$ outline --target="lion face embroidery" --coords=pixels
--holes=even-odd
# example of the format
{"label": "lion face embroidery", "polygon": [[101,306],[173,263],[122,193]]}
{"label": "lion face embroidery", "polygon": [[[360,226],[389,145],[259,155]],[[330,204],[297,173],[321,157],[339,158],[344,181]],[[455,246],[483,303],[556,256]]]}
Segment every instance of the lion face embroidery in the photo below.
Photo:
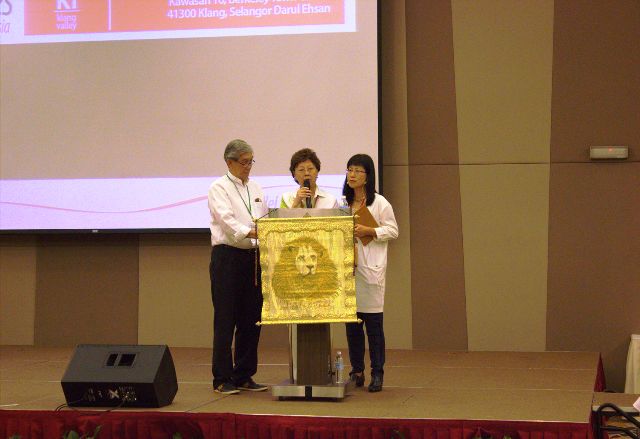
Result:
{"label": "lion face embroidery", "polygon": [[295,262],[296,268],[299,274],[306,276],[315,274],[317,269],[318,255],[315,249],[311,245],[307,244],[302,244],[298,249],[298,250]]}
{"label": "lion face embroidery", "polygon": [[272,287],[275,294],[282,297],[295,297],[311,295],[315,296],[335,294],[338,290],[339,286],[336,266],[330,257],[326,249],[315,239],[307,237],[302,237],[286,243],[280,252],[279,259],[275,266],[272,279]]}

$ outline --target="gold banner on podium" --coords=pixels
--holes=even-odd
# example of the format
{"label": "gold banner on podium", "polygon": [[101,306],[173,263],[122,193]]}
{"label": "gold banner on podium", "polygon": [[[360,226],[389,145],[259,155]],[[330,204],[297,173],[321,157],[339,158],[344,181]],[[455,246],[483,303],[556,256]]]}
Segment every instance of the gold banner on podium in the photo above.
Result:
{"label": "gold banner on podium", "polygon": [[357,322],[354,272],[353,217],[348,216],[337,217],[265,218],[258,221],[258,236],[260,244],[260,261],[262,272],[262,281],[263,303],[261,324]]}

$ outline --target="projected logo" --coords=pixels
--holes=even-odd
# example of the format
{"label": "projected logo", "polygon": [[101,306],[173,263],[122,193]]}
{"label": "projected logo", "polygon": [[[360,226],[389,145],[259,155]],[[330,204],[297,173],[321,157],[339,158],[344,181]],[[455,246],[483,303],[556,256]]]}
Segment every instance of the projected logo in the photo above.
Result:
{"label": "projected logo", "polygon": [[76,11],[77,9],[77,0],[56,0],[56,11],[59,12],[67,12]]}
{"label": "projected logo", "polygon": [[6,16],[10,15],[13,9],[13,8],[12,4],[10,0],[0,0],[0,15],[5,16]]}
{"label": "projected logo", "polygon": [[54,12],[56,13],[56,27],[58,31],[75,31],[78,24],[78,17],[76,13],[80,11],[78,8],[78,0],[56,0],[56,8]]}
{"label": "projected logo", "polygon": [[6,36],[11,33],[11,17],[7,17],[13,12],[13,6],[10,0],[0,0],[0,36]]}

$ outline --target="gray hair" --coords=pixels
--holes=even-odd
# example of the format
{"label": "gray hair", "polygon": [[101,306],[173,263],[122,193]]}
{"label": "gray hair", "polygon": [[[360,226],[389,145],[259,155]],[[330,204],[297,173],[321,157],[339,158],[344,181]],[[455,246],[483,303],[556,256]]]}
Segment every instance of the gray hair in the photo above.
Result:
{"label": "gray hair", "polygon": [[224,158],[225,162],[228,160],[237,160],[242,154],[249,153],[253,154],[253,150],[251,146],[245,141],[240,139],[234,139],[229,142],[226,147],[224,153]]}

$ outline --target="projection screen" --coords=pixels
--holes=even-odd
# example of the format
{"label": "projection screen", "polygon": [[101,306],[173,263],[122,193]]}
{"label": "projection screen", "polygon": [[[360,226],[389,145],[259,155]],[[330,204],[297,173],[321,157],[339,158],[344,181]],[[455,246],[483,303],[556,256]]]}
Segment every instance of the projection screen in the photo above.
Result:
{"label": "projection screen", "polygon": [[253,145],[256,159],[251,176],[263,186],[269,207],[278,207],[281,193],[296,187],[288,168],[292,153],[306,146],[316,151],[322,163],[318,185],[338,196],[341,192],[346,161],[354,153],[368,153],[378,161],[377,0],[0,0],[0,231],[205,230],[208,226],[207,190],[212,181],[227,172],[222,152],[230,139],[241,138]]}

